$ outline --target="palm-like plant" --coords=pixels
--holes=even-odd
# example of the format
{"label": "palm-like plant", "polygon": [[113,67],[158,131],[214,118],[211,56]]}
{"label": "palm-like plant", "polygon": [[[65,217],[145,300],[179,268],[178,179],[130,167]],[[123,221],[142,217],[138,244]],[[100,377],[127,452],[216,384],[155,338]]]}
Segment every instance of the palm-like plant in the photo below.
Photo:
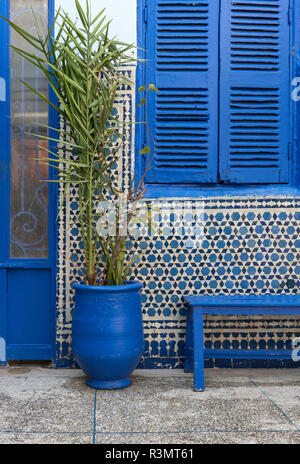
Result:
{"label": "palm-like plant", "polygon": [[[101,237],[97,231],[99,216],[96,211],[96,202],[101,202],[109,192],[115,198],[121,193],[113,188],[112,167],[118,155],[118,150],[123,143],[123,133],[120,121],[112,116],[117,92],[127,82],[122,72],[122,66],[134,62],[127,54],[134,46],[119,42],[116,38],[109,39],[109,25],[102,9],[96,17],[92,18],[88,0],[85,9],[75,0],[80,25],[72,21],[66,12],[60,9],[57,13],[50,29],[43,33],[37,23],[35,36],[6,19],[10,25],[37,53],[30,52],[11,46],[15,52],[42,71],[57,99],[57,104],[25,82],[23,84],[54,108],[64,121],[64,129],[46,127],[57,134],[56,138],[44,137],[55,143],[64,145],[64,154],[60,155],[48,150],[47,158],[43,159],[58,170],[57,182],[65,184],[65,194],[69,185],[73,184],[78,187],[79,203],[78,216],[85,255],[86,269],[85,282],[90,285],[100,283],[106,285],[119,285],[124,283],[129,267],[124,265],[125,255],[125,238],[118,226],[115,237]],[[134,203],[144,195],[143,177],[136,189],[131,182],[127,198],[128,202]],[[106,271],[99,281],[97,274],[98,264],[100,257],[99,249],[105,255]],[[140,88],[145,95],[140,104],[146,104],[147,91],[157,89],[153,86]],[[127,216],[127,224],[133,218],[134,212],[130,211]],[[140,152],[149,155],[150,149],[146,146]],[[147,170],[151,166],[148,161]]]}

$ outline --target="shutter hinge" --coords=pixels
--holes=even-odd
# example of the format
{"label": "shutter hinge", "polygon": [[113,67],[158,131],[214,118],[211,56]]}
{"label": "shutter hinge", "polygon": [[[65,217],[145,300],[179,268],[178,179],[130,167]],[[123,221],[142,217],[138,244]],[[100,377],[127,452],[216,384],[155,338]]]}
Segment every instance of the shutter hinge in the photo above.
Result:
{"label": "shutter hinge", "polygon": [[289,5],[288,12],[288,24],[291,25],[292,23],[292,11],[290,6]]}
{"label": "shutter hinge", "polygon": [[144,23],[147,23],[148,21],[148,7],[146,4],[143,11],[143,15]]}

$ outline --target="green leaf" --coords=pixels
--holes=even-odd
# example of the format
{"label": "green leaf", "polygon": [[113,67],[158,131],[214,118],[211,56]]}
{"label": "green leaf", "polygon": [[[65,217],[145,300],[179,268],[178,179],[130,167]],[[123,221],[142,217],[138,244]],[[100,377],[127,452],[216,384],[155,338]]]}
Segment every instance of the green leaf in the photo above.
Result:
{"label": "green leaf", "polygon": [[39,39],[35,37],[31,34],[17,25],[10,21],[6,18],[2,16],[0,16],[0,18],[4,20],[22,37],[36,49],[42,52],[43,52]]}
{"label": "green leaf", "polygon": [[95,25],[93,24],[102,16],[105,11],[105,8],[103,8],[92,21],[91,24],[91,25]]}
{"label": "green leaf", "polygon": [[140,93],[144,91],[145,91],[146,87],[145,86],[141,86],[138,88],[138,92]]}
{"label": "green leaf", "polygon": [[63,115],[63,111],[57,106],[48,99],[41,93],[37,91],[32,87],[24,81],[22,80],[19,81],[35,94],[38,96],[47,103],[47,104],[52,106],[56,111],[62,115]]}
{"label": "green leaf", "polygon": [[145,104],[146,104],[146,99],[144,98],[142,99],[141,99],[138,105],[138,107],[140,107]]}
{"label": "green leaf", "polygon": [[85,91],[79,83],[75,81],[68,76],[63,73],[57,68],[50,63],[47,63],[47,65],[51,67],[55,72],[56,73],[60,75],[63,79],[78,90],[82,92],[84,95]]}
{"label": "green leaf", "polygon": [[149,90],[152,91],[159,91],[159,90],[154,84],[150,84],[149,86]]}
{"label": "green leaf", "polygon": [[78,0],[75,0],[75,3],[78,14],[80,17],[82,24],[86,29],[88,25],[88,19],[85,14]]}
{"label": "green leaf", "polygon": [[144,154],[148,154],[152,151],[151,150],[149,146],[146,146],[141,150],[138,152],[143,155]]}

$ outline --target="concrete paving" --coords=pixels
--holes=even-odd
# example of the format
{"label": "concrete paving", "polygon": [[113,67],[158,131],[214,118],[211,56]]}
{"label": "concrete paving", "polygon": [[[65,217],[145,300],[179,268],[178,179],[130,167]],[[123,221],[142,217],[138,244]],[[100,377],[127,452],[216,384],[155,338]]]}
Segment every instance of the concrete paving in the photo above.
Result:
{"label": "concrete paving", "polygon": [[18,364],[13,367],[0,368],[0,443],[53,443],[158,444],[233,443],[300,443],[300,369],[255,370],[229,369],[207,369],[206,374],[206,391],[198,394],[192,390],[192,376],[179,370],[136,371],[133,376],[133,385],[124,390],[106,391],[96,391],[86,386],[84,374],[79,370],[54,369],[28,364]]}

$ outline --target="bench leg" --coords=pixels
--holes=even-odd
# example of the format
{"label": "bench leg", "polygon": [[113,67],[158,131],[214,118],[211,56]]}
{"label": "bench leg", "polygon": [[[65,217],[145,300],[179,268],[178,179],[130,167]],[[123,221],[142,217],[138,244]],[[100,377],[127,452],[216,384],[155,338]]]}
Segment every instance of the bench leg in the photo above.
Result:
{"label": "bench leg", "polygon": [[194,352],[194,391],[205,391],[204,368],[204,343],[203,314],[201,311],[193,309],[193,329]]}
{"label": "bench leg", "polygon": [[186,336],[185,357],[185,365],[184,370],[186,373],[193,372],[193,365],[192,358],[193,352],[192,354],[193,348],[193,336],[192,317],[192,313],[190,309],[187,312],[187,317]]}

